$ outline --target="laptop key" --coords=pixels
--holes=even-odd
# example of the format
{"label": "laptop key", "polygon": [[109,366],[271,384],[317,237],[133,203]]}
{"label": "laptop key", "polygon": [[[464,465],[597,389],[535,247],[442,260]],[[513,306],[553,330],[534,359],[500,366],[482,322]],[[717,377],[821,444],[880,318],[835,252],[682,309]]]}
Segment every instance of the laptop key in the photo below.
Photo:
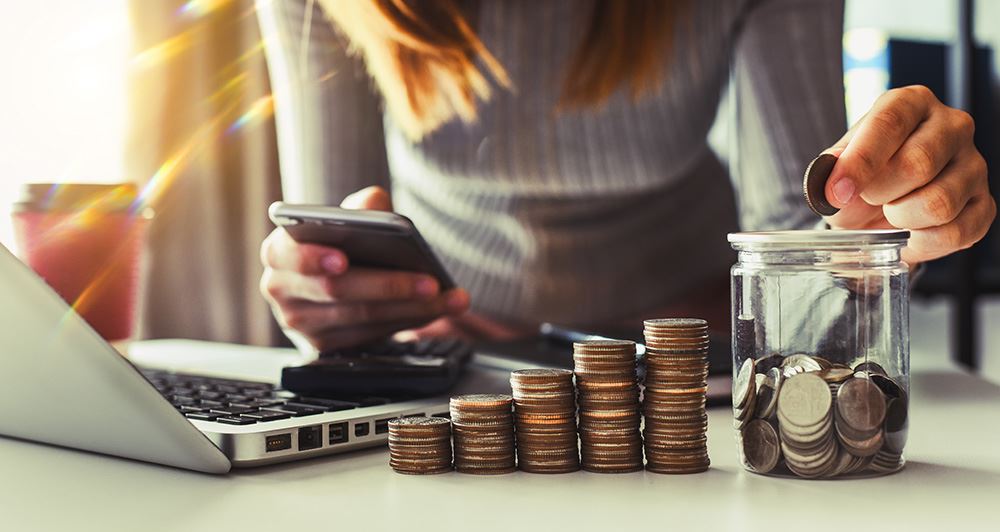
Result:
{"label": "laptop key", "polygon": [[182,405],[178,407],[180,411],[185,413],[192,412],[190,413],[203,412],[207,410],[198,406],[186,405]]}
{"label": "laptop key", "polygon": [[187,396],[179,395],[174,395],[169,399],[175,406],[190,405],[194,405],[198,401],[195,399]]}
{"label": "laptop key", "polygon": [[204,408],[223,408],[226,406],[223,402],[211,400],[202,400],[198,402],[198,405]]}
{"label": "laptop key", "polygon": [[245,417],[257,420],[262,422],[271,421],[290,418],[292,415],[286,412],[269,410],[261,410],[258,411],[241,414],[241,417]]}
{"label": "laptop key", "polygon": [[211,409],[211,412],[217,415],[233,416],[237,416],[255,411],[255,408],[241,407],[217,407]]}
{"label": "laptop key", "polygon": [[387,398],[381,397],[364,397],[357,400],[361,407],[375,406],[387,404],[391,402],[391,400]]}
{"label": "laptop key", "polygon": [[245,417],[239,417],[219,416],[215,421],[219,423],[229,424],[234,425],[248,425],[257,423],[257,420],[251,418]]}
{"label": "laptop key", "polygon": [[338,400],[310,397],[299,397],[295,400],[287,404],[301,404],[307,406],[318,407],[322,407],[329,411],[337,411],[353,409],[362,406],[358,403]]}
{"label": "laptop key", "polygon": [[208,412],[190,412],[185,414],[185,416],[190,419],[202,420],[207,421],[213,421],[220,415]]}
{"label": "laptop key", "polygon": [[269,408],[266,410],[281,411],[291,413],[295,417],[299,417],[320,414],[326,411],[324,409],[313,406],[311,406],[296,404],[285,404]]}
{"label": "laptop key", "polygon": [[194,394],[194,396],[200,399],[218,400],[224,396],[224,394],[219,392],[211,391],[199,391]]}

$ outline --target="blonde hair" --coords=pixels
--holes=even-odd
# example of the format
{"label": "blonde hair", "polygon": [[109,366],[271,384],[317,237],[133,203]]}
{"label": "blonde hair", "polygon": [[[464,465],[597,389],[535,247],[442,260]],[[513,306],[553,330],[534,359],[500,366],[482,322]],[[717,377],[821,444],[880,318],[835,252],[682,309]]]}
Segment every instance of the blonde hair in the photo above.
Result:
{"label": "blonde hair", "polygon": [[[477,115],[477,100],[487,101],[491,95],[490,76],[500,88],[511,89],[513,85],[502,65],[487,49],[469,24],[455,0],[318,0],[326,14],[349,39],[353,50],[362,55],[369,71],[384,97],[387,110],[401,129],[415,141],[456,117],[466,122],[475,122]],[[662,61],[672,45],[674,22],[684,7],[684,1],[650,0],[595,0],[588,27],[570,63],[563,83],[560,107],[567,109],[598,106],[625,83],[634,99],[658,87],[662,79]],[[476,60],[482,61],[483,71],[477,65]]]}

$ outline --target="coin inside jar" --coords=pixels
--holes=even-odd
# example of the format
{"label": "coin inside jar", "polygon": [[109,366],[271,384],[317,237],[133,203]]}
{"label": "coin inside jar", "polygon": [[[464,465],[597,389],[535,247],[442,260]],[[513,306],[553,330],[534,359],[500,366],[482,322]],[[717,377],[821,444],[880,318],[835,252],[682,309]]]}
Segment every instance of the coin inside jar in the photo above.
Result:
{"label": "coin inside jar", "polygon": [[877,430],[882,426],[885,416],[886,401],[884,395],[878,387],[868,379],[852,378],[840,387],[837,396],[837,412],[840,418],[852,428],[864,432],[869,432]]}
{"label": "coin inside jar", "polygon": [[748,464],[756,471],[762,473],[767,473],[776,467],[781,455],[779,438],[777,432],[771,424],[761,419],[757,419],[748,423],[742,433],[743,454]]}

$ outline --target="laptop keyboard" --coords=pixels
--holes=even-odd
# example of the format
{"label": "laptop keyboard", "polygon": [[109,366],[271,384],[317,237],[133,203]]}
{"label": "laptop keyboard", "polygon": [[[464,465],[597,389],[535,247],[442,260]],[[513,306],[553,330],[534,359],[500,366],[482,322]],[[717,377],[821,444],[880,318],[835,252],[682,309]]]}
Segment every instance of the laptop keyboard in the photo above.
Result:
{"label": "laptop keyboard", "polygon": [[218,422],[233,425],[249,425],[297,417],[302,417],[369,406],[386,404],[393,401],[383,397],[360,397],[326,398],[297,395],[267,383],[244,381],[144,369],[140,370],[150,383],[182,413],[189,419]]}

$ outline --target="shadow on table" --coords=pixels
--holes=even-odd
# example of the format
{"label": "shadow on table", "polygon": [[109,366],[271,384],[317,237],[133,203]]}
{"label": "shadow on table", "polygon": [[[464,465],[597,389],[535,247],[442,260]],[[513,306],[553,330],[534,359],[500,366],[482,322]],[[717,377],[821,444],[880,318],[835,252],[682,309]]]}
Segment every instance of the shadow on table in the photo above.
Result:
{"label": "shadow on table", "polygon": [[289,477],[299,479],[336,474],[342,474],[371,467],[373,463],[382,464],[388,470],[388,452],[386,446],[352,451],[341,454],[321,456],[308,459],[249,468],[235,468],[231,470],[229,477],[247,478],[270,479],[281,481]]}
{"label": "shadow on table", "polygon": [[1000,485],[1000,473],[967,467],[908,460],[904,470],[898,475],[913,476],[919,476],[923,480],[933,481],[936,487],[951,488],[958,490],[980,487],[988,487],[994,489]]}
{"label": "shadow on table", "polygon": [[936,372],[922,372],[911,375],[911,395],[919,394],[921,400],[939,401],[967,401],[1000,400],[1000,386],[991,383],[981,379],[970,379],[968,375],[949,371],[938,371]]}

